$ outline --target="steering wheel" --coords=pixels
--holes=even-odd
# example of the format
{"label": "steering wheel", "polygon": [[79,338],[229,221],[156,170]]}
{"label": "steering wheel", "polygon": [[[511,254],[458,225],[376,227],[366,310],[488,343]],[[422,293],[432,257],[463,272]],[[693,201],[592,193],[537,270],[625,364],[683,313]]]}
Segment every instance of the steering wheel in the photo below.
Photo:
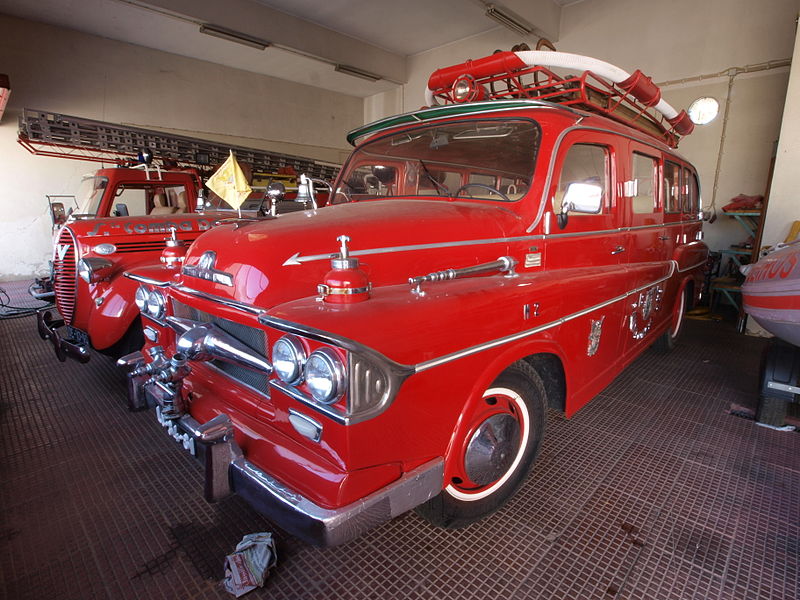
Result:
{"label": "steering wheel", "polygon": [[499,190],[489,185],[481,183],[468,183],[463,185],[455,192],[453,196],[454,198],[458,197],[461,192],[466,189],[472,187],[477,187],[485,189],[494,194],[500,196],[503,200],[507,202],[511,202],[510,198],[509,198]]}

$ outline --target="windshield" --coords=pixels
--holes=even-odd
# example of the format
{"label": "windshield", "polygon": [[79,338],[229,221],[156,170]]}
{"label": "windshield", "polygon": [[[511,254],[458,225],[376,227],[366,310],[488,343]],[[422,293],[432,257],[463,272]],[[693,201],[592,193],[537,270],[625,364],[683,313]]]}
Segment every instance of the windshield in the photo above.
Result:
{"label": "windshield", "polygon": [[539,129],[537,124],[528,120],[485,120],[433,125],[395,134],[367,142],[352,154],[337,183],[333,203],[397,196],[428,196],[470,198],[512,203],[522,197],[529,189],[539,143]]}
{"label": "windshield", "polygon": [[98,211],[103,192],[107,188],[108,180],[106,177],[96,176],[85,176],[82,180],[80,187],[76,196],[78,204],[76,214],[96,216]]}

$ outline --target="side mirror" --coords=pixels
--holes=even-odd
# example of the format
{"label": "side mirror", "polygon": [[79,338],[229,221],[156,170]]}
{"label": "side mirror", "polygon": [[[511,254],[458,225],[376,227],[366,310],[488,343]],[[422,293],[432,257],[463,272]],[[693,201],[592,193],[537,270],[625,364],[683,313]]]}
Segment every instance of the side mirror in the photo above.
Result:
{"label": "side mirror", "polygon": [[125,217],[129,216],[129,212],[127,204],[122,203],[118,203],[115,207],[116,209],[115,211],[117,216]]}
{"label": "side mirror", "polygon": [[599,214],[602,205],[603,193],[603,187],[596,184],[576,182],[569,185],[563,199],[561,212],[558,216],[558,225],[562,229],[566,226],[568,212],[574,212],[588,214]]}
{"label": "side mirror", "polygon": [[54,227],[62,225],[66,222],[67,217],[64,206],[63,202],[53,202],[50,206],[52,223]]}

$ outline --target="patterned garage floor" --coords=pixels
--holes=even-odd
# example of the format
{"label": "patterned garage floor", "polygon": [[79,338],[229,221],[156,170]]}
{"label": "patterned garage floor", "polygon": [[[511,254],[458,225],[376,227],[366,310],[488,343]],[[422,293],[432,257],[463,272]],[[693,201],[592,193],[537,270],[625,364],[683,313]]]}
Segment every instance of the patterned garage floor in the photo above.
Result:
{"label": "patterned garage floor", "polygon": [[[247,598],[437,599],[536,598],[794,599],[800,596],[800,434],[773,431],[726,413],[730,403],[752,404],[763,341],[737,335],[728,324],[690,321],[677,348],[666,357],[649,351],[571,421],[551,412],[544,448],[529,480],[512,502],[495,516],[461,531],[435,530],[411,512],[347,545],[330,549],[311,548],[278,531],[279,563],[264,587]],[[49,344],[38,339],[33,317],[0,320],[0,596],[4,598],[231,598],[219,587],[224,557],[245,533],[277,530],[236,497],[212,506],[202,501],[200,468],[167,437],[150,413],[128,413],[125,404],[125,380],[109,359],[95,353],[88,365],[56,362]],[[18,300],[23,286],[2,284]]]}

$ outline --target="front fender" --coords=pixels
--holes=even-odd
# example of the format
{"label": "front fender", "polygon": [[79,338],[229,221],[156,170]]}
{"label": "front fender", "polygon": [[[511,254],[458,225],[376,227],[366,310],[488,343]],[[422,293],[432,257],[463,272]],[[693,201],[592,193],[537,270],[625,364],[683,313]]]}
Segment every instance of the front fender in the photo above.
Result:
{"label": "front fender", "polygon": [[93,305],[93,309],[90,314],[87,327],[87,332],[95,349],[102,350],[109,348],[119,341],[124,336],[139,313],[134,301],[135,293],[139,283],[125,277],[121,273],[117,273],[108,281],[95,285],[90,294]]}

